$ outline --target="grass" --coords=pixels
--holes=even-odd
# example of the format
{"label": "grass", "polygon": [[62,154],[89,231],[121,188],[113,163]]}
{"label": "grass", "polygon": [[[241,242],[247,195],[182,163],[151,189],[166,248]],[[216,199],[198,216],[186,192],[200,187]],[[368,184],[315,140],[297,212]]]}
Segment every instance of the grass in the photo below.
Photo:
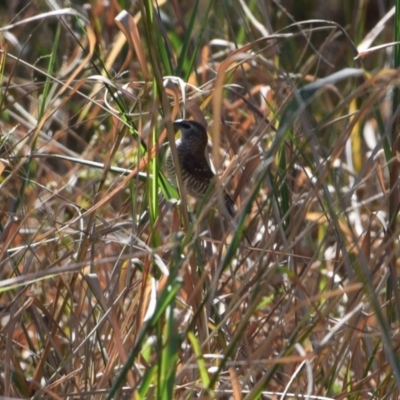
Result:
{"label": "grass", "polygon": [[[197,1],[189,8],[185,2],[155,4],[142,0],[134,6],[126,1],[93,4],[84,12],[79,6],[54,10],[42,1],[6,8],[1,12],[0,65],[1,89],[0,188],[1,203],[0,294],[0,389],[6,398],[107,398],[227,398],[398,399],[400,378],[398,335],[400,310],[397,270],[399,266],[399,195],[398,84],[399,46],[390,42],[399,41],[399,7],[373,9],[375,2],[346,3],[331,10],[332,20],[320,8],[300,2],[292,10],[279,2]],[[172,121],[183,117],[209,123],[210,157],[219,177],[201,202],[185,195],[179,175],[176,189],[164,178],[163,159],[167,144],[176,140]],[[217,211],[222,184],[235,200],[239,212],[234,222],[224,221]]]}

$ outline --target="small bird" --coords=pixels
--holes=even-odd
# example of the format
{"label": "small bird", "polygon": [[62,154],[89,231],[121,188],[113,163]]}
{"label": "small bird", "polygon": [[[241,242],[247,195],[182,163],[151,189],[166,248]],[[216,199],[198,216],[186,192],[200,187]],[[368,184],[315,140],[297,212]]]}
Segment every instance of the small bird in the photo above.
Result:
{"label": "small bird", "polygon": [[[211,169],[206,157],[206,149],[208,140],[206,130],[204,126],[198,122],[190,120],[175,120],[174,125],[181,130],[181,139],[176,141],[177,153],[184,186],[187,193],[192,196],[198,198],[202,198],[206,193],[210,183],[214,177],[214,173]],[[165,162],[167,174],[170,182],[177,186],[175,169],[171,151],[168,149]],[[224,202],[226,208],[231,217],[235,217],[235,205],[232,199],[225,190],[223,190]]]}

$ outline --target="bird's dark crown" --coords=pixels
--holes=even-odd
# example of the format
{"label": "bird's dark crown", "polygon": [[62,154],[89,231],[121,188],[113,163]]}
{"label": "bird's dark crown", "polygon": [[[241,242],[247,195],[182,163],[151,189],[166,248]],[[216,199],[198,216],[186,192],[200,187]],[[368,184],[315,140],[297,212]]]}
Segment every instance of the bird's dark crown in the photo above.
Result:
{"label": "bird's dark crown", "polygon": [[206,129],[203,125],[198,122],[190,120],[176,120],[174,123],[175,126],[179,128],[182,134],[182,142],[191,146],[192,147],[197,147],[202,150],[205,150],[207,143],[207,134]]}

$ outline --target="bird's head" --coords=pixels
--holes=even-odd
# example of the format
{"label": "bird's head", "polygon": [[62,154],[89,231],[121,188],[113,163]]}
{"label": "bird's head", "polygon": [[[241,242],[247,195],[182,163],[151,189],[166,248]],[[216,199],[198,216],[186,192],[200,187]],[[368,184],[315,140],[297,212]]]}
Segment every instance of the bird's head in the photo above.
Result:
{"label": "bird's head", "polygon": [[181,119],[174,122],[174,126],[180,130],[182,135],[181,139],[183,144],[188,145],[194,148],[198,148],[199,150],[204,151],[207,145],[207,134],[206,129],[203,125],[198,122],[191,120],[185,120]]}

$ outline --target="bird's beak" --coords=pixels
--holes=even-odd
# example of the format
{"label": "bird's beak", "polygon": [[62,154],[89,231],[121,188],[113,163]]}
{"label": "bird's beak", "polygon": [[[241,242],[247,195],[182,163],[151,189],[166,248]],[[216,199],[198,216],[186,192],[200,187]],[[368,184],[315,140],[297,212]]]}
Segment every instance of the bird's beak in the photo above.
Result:
{"label": "bird's beak", "polygon": [[184,121],[183,119],[177,119],[179,120],[175,120],[173,123],[176,128],[180,128],[182,124]]}

